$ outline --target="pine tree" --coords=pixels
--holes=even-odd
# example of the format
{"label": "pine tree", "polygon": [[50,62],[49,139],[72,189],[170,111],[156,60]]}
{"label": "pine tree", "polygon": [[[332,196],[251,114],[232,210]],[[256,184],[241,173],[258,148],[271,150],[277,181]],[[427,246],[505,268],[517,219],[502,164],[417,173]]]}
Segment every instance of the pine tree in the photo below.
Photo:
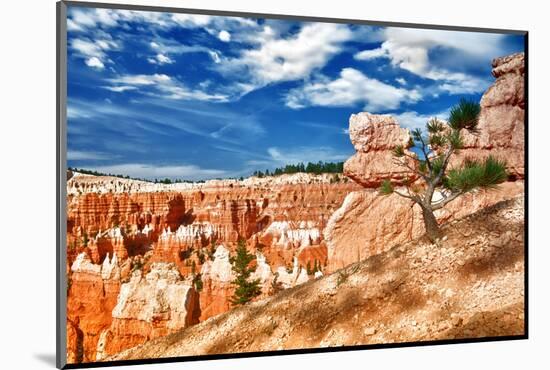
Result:
{"label": "pine tree", "polygon": [[232,282],[236,287],[233,297],[230,300],[233,306],[246,304],[261,293],[260,283],[260,279],[250,280],[250,276],[255,270],[255,268],[251,268],[247,265],[256,258],[253,254],[248,253],[245,240],[240,238],[236,251],[236,255],[231,258],[232,268],[236,275],[236,277]]}
{"label": "pine tree", "polygon": [[[441,236],[441,231],[435,216],[434,212],[458,197],[477,188],[490,189],[507,180],[506,163],[491,156],[483,160],[466,159],[461,166],[448,169],[451,157],[463,147],[463,141],[462,132],[466,131],[476,134],[480,109],[479,103],[463,100],[451,109],[448,124],[436,119],[429,120],[426,125],[427,136],[419,129],[413,130],[409,142],[408,147],[415,145],[419,147],[422,152],[423,158],[406,151],[404,146],[400,145],[394,148],[394,156],[397,164],[413,172],[424,182],[424,187],[410,181],[405,184],[405,192],[395,189],[388,179],[381,184],[380,192],[386,196],[393,193],[410,200],[421,208],[427,236],[433,242]],[[433,197],[436,190],[440,191],[442,197],[434,202]]]}

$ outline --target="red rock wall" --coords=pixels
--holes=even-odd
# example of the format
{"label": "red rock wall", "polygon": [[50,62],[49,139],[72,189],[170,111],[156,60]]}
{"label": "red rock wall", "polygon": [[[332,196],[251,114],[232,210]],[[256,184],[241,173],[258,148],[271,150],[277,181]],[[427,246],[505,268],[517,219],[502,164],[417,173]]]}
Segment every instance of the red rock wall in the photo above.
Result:
{"label": "red rock wall", "polygon": [[[271,236],[261,234],[273,221],[287,221],[297,224],[301,221],[311,221],[321,230],[334,210],[338,208],[347,194],[361,187],[351,182],[334,184],[326,183],[239,187],[233,186],[198,190],[143,193],[90,192],[68,195],[68,267],[73,264],[79,253],[87,253],[90,263],[100,266],[108,255],[116,255],[120,266],[120,275],[118,279],[105,280],[98,274],[71,272],[69,277],[72,283],[68,296],[68,317],[67,331],[70,339],[68,345],[70,362],[92,361],[169,332],[162,320],[153,327],[139,320],[112,318],[112,311],[116,304],[122,282],[127,281],[133,265],[139,261],[145,274],[149,270],[152,262],[174,263],[183,277],[200,272],[214,241],[231,249],[240,237],[244,237],[252,250],[261,238],[263,250],[274,270],[279,266],[291,264],[296,254],[305,268],[308,261],[326,259],[326,246],[312,246],[305,250],[283,249],[271,245]],[[197,322],[224,312],[231,308],[230,300],[234,287],[227,281],[205,278],[202,291],[197,294]],[[178,228],[182,225],[196,225],[202,223],[213,226],[213,235],[200,234],[196,237],[178,236]],[[73,177],[74,183],[79,177]]]}
{"label": "red rock wall", "polygon": [[71,283],[68,295],[67,313],[68,321],[67,325],[68,343],[68,361],[83,362],[95,361],[96,357],[96,350],[97,342],[102,331],[111,325],[112,319],[111,313],[116,304],[118,295],[120,288],[120,281],[115,280],[104,282],[101,275],[83,272],[74,272],[70,278]]}

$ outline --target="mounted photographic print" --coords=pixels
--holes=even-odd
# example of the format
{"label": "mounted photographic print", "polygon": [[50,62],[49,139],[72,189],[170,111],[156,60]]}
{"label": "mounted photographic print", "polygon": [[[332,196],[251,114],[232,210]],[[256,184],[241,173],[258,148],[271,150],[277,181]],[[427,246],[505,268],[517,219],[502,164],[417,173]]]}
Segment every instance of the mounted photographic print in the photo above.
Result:
{"label": "mounted photographic print", "polygon": [[60,2],[58,14],[58,368],[116,365],[455,343],[527,338],[526,229],[527,32],[333,19],[90,3]]}

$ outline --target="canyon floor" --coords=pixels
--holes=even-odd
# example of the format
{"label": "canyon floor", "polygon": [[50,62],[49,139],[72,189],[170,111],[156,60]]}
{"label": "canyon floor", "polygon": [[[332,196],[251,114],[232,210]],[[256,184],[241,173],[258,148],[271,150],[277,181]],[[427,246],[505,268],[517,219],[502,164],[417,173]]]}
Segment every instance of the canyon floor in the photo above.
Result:
{"label": "canyon floor", "polygon": [[405,243],[325,276],[284,291],[276,295],[229,311],[198,324],[127,350],[106,359],[111,360],[135,359],[276,350],[369,344],[520,335],[524,334],[524,210],[523,195],[484,209],[472,215],[449,223],[443,229],[445,235],[437,245],[421,238]]}

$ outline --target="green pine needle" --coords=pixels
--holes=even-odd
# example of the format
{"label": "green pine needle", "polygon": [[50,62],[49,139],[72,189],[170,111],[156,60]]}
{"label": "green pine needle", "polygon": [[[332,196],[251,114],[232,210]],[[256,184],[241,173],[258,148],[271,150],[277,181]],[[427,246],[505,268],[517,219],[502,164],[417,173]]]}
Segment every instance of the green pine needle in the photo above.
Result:
{"label": "green pine needle", "polygon": [[480,112],[480,107],[479,103],[472,101],[461,99],[459,103],[451,109],[449,119],[449,125],[452,129],[457,130],[466,129],[470,131],[476,131]]}
{"label": "green pine needle", "polygon": [[444,129],[444,124],[436,118],[432,118],[427,122],[426,127],[427,129],[430,134],[436,134],[442,132]]}
{"label": "green pine needle", "polygon": [[379,190],[382,195],[389,195],[393,193],[393,186],[389,180],[384,180],[381,184]]}
{"label": "green pine needle", "polygon": [[461,134],[460,136],[460,131],[456,130],[451,130],[451,131],[447,136],[447,141],[449,142],[453,149],[458,150],[462,148],[463,148],[463,142]]}
{"label": "green pine needle", "polygon": [[453,191],[468,192],[478,187],[490,189],[503,182],[507,179],[506,165],[504,161],[499,160],[489,155],[484,161],[476,160],[466,160],[462,167],[458,169],[453,169],[448,172],[447,179],[443,182],[447,187]]}
{"label": "green pine needle", "polygon": [[399,157],[403,157],[405,154],[403,145],[398,145],[394,148],[393,152],[394,156]]}

